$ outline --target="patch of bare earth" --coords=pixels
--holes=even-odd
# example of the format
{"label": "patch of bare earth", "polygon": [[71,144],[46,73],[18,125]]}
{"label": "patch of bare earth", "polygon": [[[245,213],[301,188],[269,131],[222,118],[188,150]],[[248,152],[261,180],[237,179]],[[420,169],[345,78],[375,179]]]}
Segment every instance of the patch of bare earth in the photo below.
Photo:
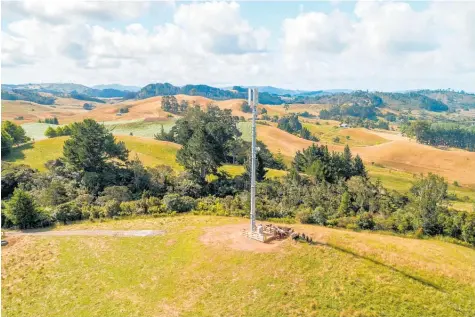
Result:
{"label": "patch of bare earth", "polygon": [[225,225],[223,226],[206,228],[204,233],[200,238],[201,242],[209,246],[225,248],[243,251],[256,252],[262,253],[269,252],[275,252],[279,250],[285,242],[287,240],[275,240],[265,243],[250,239],[243,234],[244,230],[248,230],[249,224],[236,224],[234,225]]}

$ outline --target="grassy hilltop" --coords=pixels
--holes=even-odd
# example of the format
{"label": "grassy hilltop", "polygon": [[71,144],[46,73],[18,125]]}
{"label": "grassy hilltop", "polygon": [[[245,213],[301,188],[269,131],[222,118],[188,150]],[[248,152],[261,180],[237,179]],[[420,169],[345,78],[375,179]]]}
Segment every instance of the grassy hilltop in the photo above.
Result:
{"label": "grassy hilltop", "polygon": [[[315,245],[287,241],[264,253],[257,251],[244,251],[224,240],[220,240],[220,228],[248,223],[241,219],[198,216],[183,216],[167,218],[112,221],[101,223],[87,223],[57,228],[61,230],[92,229],[160,229],[166,232],[164,236],[148,237],[20,237],[3,250],[2,270],[8,272],[2,283],[3,314],[7,316],[156,316],[293,316],[468,316],[475,311],[475,277],[473,269],[475,250],[435,240],[416,240],[379,234],[354,232],[304,225],[295,226],[296,230],[310,234],[317,241]],[[207,232],[212,232],[217,242],[203,240]]]}

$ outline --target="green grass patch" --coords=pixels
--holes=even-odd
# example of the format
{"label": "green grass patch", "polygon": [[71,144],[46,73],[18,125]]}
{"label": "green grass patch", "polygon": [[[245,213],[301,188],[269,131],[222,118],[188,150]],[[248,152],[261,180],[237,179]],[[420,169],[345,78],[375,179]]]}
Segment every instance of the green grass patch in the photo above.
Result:
{"label": "green grass patch", "polygon": [[[136,154],[145,166],[152,166],[162,164],[168,165],[178,170],[184,169],[176,163],[176,153],[179,148],[176,144],[127,136],[116,136],[117,140],[124,141],[126,146],[130,151],[130,157],[134,158]],[[23,145],[14,149],[4,160],[9,162],[13,162],[19,164],[26,164],[41,171],[47,170],[44,165],[47,161],[61,157],[63,149],[64,141],[69,137],[57,137],[55,138],[47,139]]]}
{"label": "green grass patch", "polygon": [[87,222],[69,227],[69,229],[152,229],[167,231],[164,236],[146,237],[24,237],[2,249],[2,314],[9,317],[46,316],[76,317],[87,316],[324,316],[330,317],[347,316],[445,316],[470,316],[475,310],[475,277],[473,269],[475,250],[445,242],[434,240],[418,240],[374,234],[300,225],[297,229],[314,235],[319,244],[313,245],[286,241],[275,252],[263,253],[234,250],[227,244],[212,246],[204,244],[200,238],[207,228],[230,224],[248,222],[242,219],[198,216],[180,216],[170,218],[112,221],[101,223]]}
{"label": "green grass patch", "polygon": [[162,125],[165,131],[168,133],[175,123],[175,119],[169,119],[165,121],[155,121],[149,122],[141,120],[140,121],[124,122],[116,122],[112,121],[103,123],[116,135],[130,135],[131,132],[135,136],[153,138],[155,134],[160,133]]}

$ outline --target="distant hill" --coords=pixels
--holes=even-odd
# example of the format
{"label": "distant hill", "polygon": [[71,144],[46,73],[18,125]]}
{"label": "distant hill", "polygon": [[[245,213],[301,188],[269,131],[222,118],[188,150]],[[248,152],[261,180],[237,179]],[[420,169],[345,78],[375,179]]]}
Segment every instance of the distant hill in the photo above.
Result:
{"label": "distant hill", "polygon": [[469,93],[464,91],[442,90],[419,90],[415,92],[439,101],[447,105],[451,108],[475,108],[475,93]]}
{"label": "distant hill", "polygon": [[[449,111],[449,105],[445,103],[442,99],[435,99],[433,92],[428,90],[423,93],[419,91],[401,92],[379,92],[357,91],[330,93],[323,92],[311,95],[306,94],[294,96],[293,101],[294,103],[317,104],[325,104],[340,105],[350,103],[355,103],[361,105],[365,105],[377,107],[387,107],[397,109],[423,109],[436,112]],[[475,108],[475,103],[473,105]]]}
{"label": "distant hill", "polygon": [[[96,98],[127,98],[131,92],[125,90],[111,89],[113,88],[97,89],[91,88],[80,84],[68,83],[46,83],[34,84],[28,83],[30,84],[10,85],[2,85],[2,99],[15,98],[8,94],[12,94],[15,91],[20,91],[34,93],[48,93],[58,97],[70,97],[75,99],[102,102],[104,102]],[[33,101],[30,97],[26,98],[21,97],[25,93],[17,95],[17,99],[7,99],[10,100],[23,100]]]}
{"label": "distant hill", "polygon": [[[158,96],[183,94],[193,96],[200,96],[216,100],[239,99],[247,99],[247,89],[239,86],[234,86],[232,90],[218,88],[205,85],[186,85],[182,87],[175,86],[169,83],[156,83],[154,84],[150,84],[142,88],[136,95],[136,99],[143,99]],[[276,105],[284,103],[284,102],[279,96],[271,94],[267,92],[261,92],[259,95],[259,103],[266,104]]]}
{"label": "distant hill", "polygon": [[110,89],[124,91],[138,92],[141,88],[142,87],[136,86],[130,86],[118,84],[104,84],[102,85],[98,85],[92,86],[92,88],[102,90]]}
{"label": "distant hill", "polygon": [[15,88],[7,90],[2,88],[1,95],[1,100],[23,100],[45,105],[53,105],[55,101],[55,97],[44,96],[33,90]]}

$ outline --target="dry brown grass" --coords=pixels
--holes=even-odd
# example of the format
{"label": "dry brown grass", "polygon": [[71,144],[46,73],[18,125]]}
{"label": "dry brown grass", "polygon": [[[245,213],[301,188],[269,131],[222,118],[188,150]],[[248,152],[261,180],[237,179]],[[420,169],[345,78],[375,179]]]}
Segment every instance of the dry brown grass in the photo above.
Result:
{"label": "dry brown grass", "polygon": [[353,152],[360,155],[366,162],[375,162],[385,166],[414,173],[435,173],[443,176],[451,182],[455,180],[462,184],[469,185],[475,184],[475,153],[461,150],[457,151],[447,151],[409,141],[394,141],[383,144],[369,147],[354,148]]}

